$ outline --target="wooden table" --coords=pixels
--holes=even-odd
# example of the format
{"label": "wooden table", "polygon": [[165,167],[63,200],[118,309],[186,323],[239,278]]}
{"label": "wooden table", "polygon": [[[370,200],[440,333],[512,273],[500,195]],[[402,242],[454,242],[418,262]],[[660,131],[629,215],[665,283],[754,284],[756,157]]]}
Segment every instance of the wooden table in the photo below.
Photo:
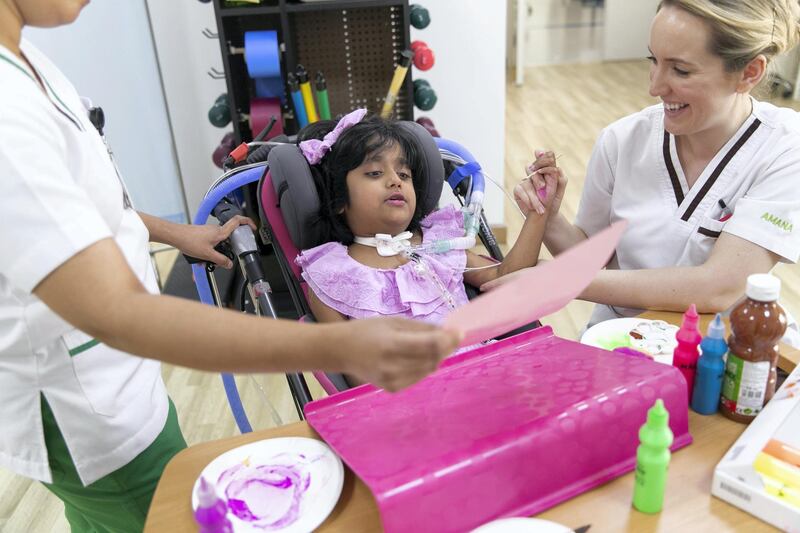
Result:
{"label": "wooden table", "polygon": [[[565,502],[536,516],[558,522],[574,528],[592,523],[591,531],[603,532],[612,531],[646,532],[655,531],[776,531],[768,525],[726,503],[711,496],[710,491],[713,469],[743,430],[743,426],[717,415],[706,417],[690,412],[690,431],[694,438],[693,444],[676,452],[671,461],[664,511],[656,515],[645,515],[632,509],[633,474],[628,474]],[[145,527],[145,532],[164,533],[196,532],[190,501],[193,484],[205,466],[224,451],[247,443],[268,438],[292,436],[320,438],[304,421],[294,424],[192,446],[176,455],[167,466],[156,490]],[[381,530],[377,507],[373,497],[362,481],[355,477],[350,468],[345,468],[345,478],[342,494],[336,507],[319,531],[370,532]]]}
{"label": "wooden table", "polygon": [[[719,415],[702,416],[690,411],[689,424],[694,443],[674,454],[671,462],[663,512],[655,515],[646,515],[632,509],[633,474],[628,474],[569,500],[538,515],[574,528],[589,524],[593,525],[590,532],[622,531],[639,532],[664,531],[739,531],[756,532],[777,530],[744,512],[711,496],[710,491],[713,469],[746,426],[728,420]],[[268,438],[294,436],[321,438],[304,421],[286,426],[200,444],[182,451],[169,462],[157,487],[145,527],[145,532],[164,533],[196,532],[190,501],[193,484],[205,466],[224,451],[247,443]],[[371,493],[349,468],[345,468],[345,480],[341,496],[334,510],[318,531],[369,532],[381,530],[377,506]],[[780,367],[790,371],[800,362],[800,352],[784,346]],[[680,313],[646,313],[643,317],[680,323]],[[704,316],[703,328],[710,318]]]}

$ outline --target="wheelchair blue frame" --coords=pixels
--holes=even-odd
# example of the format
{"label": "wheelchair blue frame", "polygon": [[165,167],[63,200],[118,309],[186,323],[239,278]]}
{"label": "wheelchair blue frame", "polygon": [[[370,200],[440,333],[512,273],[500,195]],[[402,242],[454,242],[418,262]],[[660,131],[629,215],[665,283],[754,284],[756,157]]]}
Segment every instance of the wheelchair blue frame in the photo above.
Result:
{"label": "wheelchair blue frame", "polygon": [[[265,165],[244,170],[231,176],[216,187],[209,191],[199,207],[193,221],[197,225],[205,225],[214,207],[224,198],[243,186],[253,183],[257,183],[268,167]],[[252,427],[246,415],[233,374],[227,373],[221,373],[224,389],[234,418],[241,433],[247,433],[252,431]],[[214,298],[210,288],[205,263],[197,263],[192,265],[192,269],[199,296],[202,303],[215,306]]]}

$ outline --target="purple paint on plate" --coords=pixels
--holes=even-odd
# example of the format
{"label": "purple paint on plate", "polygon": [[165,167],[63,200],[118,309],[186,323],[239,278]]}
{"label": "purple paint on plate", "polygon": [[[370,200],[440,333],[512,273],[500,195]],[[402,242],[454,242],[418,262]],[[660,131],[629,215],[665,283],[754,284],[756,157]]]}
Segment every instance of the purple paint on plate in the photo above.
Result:
{"label": "purple paint on plate", "polygon": [[311,476],[306,467],[315,461],[309,461],[302,455],[282,454],[271,459],[277,464],[250,466],[240,463],[226,470],[219,476],[218,485],[223,487],[229,509],[236,518],[264,530],[280,529],[293,523],[299,518],[301,500],[310,486]]}

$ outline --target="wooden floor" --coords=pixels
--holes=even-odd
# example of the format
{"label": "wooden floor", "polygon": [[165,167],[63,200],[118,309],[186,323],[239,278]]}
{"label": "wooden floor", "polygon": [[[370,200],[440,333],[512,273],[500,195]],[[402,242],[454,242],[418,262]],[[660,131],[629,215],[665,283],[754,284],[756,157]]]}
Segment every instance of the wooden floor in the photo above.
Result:
{"label": "wooden floor", "polygon": [[[583,181],[583,174],[596,137],[602,127],[617,119],[653,103],[647,92],[647,63],[643,61],[528,68],[524,87],[517,87],[509,83],[507,91],[505,176],[508,190],[523,176],[523,168],[531,161],[534,148],[550,148],[561,156],[558,161],[571,181],[562,209],[569,218],[574,217]],[[165,365],[163,375],[171,396],[176,404],[182,429],[189,444],[238,434],[227,403],[219,376]],[[69,532],[63,515],[63,505],[40,485],[0,469],[0,532]],[[252,378],[238,377],[244,400],[255,427],[264,428],[297,420],[284,378],[279,375],[262,375]],[[574,301],[563,310],[543,320],[564,338],[576,338],[589,316],[592,305]],[[795,316],[800,317],[800,267],[781,265],[775,271],[783,279],[782,302]],[[510,239],[517,235],[523,219],[512,205],[506,205],[506,214]],[[800,102],[782,101],[778,104],[800,109]],[[170,260],[159,257],[168,266]],[[316,387],[313,393],[322,395]]]}

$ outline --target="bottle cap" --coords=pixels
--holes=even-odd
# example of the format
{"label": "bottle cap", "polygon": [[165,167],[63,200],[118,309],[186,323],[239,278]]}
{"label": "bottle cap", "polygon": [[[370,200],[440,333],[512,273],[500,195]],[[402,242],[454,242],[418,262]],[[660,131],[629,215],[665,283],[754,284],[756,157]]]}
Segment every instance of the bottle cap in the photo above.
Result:
{"label": "bottle cap", "polygon": [[197,493],[198,499],[198,508],[209,508],[214,506],[217,502],[219,498],[213,485],[206,480],[205,477],[201,477]]}
{"label": "bottle cap", "polygon": [[717,313],[714,320],[708,324],[707,337],[718,339],[724,339],[725,335],[725,325],[722,321],[720,313]]}
{"label": "bottle cap", "polygon": [[664,405],[663,400],[659,398],[647,412],[647,424],[652,426],[661,427],[668,425],[669,414]]}
{"label": "bottle cap", "polygon": [[693,330],[697,329],[697,325],[699,320],[699,316],[696,309],[696,305],[692,303],[683,316],[682,329],[688,329]]}
{"label": "bottle cap", "polygon": [[747,277],[746,296],[751,299],[762,302],[772,302],[778,300],[780,293],[781,283],[780,279],[770,274],[753,274]]}
{"label": "bottle cap", "polygon": [[667,448],[672,444],[674,436],[669,426],[669,412],[665,407],[662,399],[659,398],[647,412],[646,423],[640,428],[639,435],[640,442],[647,445]]}

